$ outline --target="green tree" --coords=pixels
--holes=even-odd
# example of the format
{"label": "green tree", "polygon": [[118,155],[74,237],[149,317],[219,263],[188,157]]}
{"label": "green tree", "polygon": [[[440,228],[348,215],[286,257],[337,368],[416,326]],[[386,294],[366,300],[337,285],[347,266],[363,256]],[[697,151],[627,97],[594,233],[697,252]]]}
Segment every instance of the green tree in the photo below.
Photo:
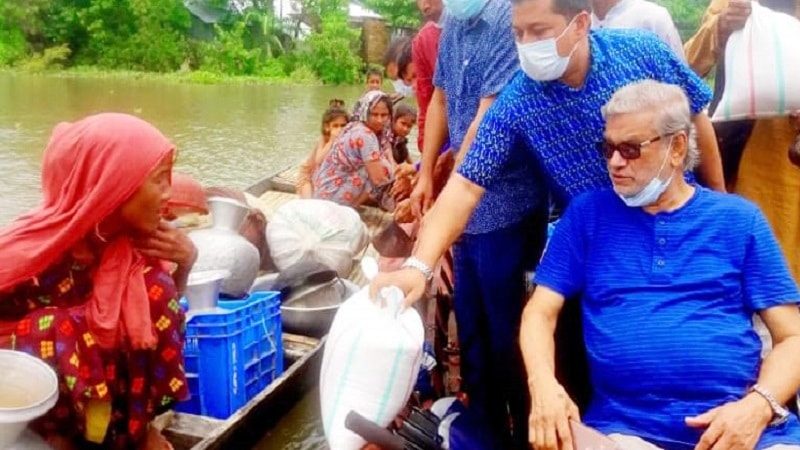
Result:
{"label": "green tree", "polygon": [[659,0],[657,1],[667,8],[671,15],[680,34],[681,38],[685,41],[691,37],[697,30],[700,24],[703,14],[709,3],[709,0]]}
{"label": "green tree", "polygon": [[325,16],[322,19],[320,32],[314,33],[307,38],[309,65],[323,82],[332,84],[353,83],[358,79],[359,71],[363,64],[358,54],[360,32],[351,28],[348,24],[346,15],[339,13]]}
{"label": "green tree", "polygon": [[347,0],[300,0],[301,10],[301,15],[300,20],[305,23],[309,24],[317,32],[321,31],[323,17],[327,17],[333,15],[347,15]]}
{"label": "green tree", "polygon": [[365,5],[374,10],[383,16],[391,26],[396,27],[415,28],[420,25],[420,15],[415,2],[410,0],[365,0]]}
{"label": "green tree", "polygon": [[11,65],[24,58],[27,53],[28,45],[24,35],[20,29],[10,26],[0,16],[0,67]]}
{"label": "green tree", "polygon": [[91,0],[89,6],[80,10],[78,14],[81,24],[87,35],[86,45],[75,49],[77,61],[89,64],[94,63],[102,67],[158,71],[170,71],[179,68],[187,52],[187,45],[185,35],[190,25],[190,17],[181,0]]}

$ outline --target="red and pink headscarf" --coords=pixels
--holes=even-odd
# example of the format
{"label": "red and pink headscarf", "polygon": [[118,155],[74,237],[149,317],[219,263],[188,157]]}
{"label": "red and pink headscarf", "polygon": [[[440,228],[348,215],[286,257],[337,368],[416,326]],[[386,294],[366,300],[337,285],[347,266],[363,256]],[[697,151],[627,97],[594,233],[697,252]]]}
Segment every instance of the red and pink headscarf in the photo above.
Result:
{"label": "red and pink headscarf", "polygon": [[[0,293],[41,273],[59,260],[102,221],[123,205],[142,185],[152,171],[166,158],[172,158],[175,146],[152,125],[136,117],[115,113],[102,113],[71,123],[62,123],[56,126],[44,154],[42,173],[43,200],[39,206],[18,218],[8,226],[0,230]],[[144,259],[134,248],[130,237],[121,235],[108,242],[93,276],[93,293],[87,304],[87,318],[100,346],[107,348],[117,347],[125,337],[135,349],[154,347],[156,339],[150,318],[148,298],[144,282]]]}

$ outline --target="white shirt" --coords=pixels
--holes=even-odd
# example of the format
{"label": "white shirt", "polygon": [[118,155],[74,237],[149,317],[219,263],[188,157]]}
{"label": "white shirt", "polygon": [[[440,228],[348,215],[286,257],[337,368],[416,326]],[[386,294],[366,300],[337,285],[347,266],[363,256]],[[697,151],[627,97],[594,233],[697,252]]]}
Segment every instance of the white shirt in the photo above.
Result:
{"label": "white shirt", "polygon": [[670,14],[666,8],[646,0],[621,0],[613,6],[602,20],[592,13],[592,29],[604,28],[641,29],[651,31],[667,44],[681,60],[686,61],[681,40]]}

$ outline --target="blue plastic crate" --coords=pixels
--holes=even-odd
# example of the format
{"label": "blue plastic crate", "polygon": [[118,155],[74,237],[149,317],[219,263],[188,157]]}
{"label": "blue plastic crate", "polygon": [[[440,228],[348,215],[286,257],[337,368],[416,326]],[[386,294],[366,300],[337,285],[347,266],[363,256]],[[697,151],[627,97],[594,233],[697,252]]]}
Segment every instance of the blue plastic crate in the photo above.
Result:
{"label": "blue plastic crate", "polygon": [[[277,292],[255,292],[247,299],[239,301],[220,301],[220,305],[226,308],[234,309],[250,304],[250,312],[248,324],[245,330],[245,340],[244,357],[246,369],[245,382],[247,386],[254,385],[259,387],[259,391],[269,384],[283,372],[283,353],[281,335],[280,306],[280,298]],[[247,400],[253,397],[248,395]]]}
{"label": "blue plastic crate", "polygon": [[[219,310],[195,314],[188,322],[186,327],[185,364],[191,399],[177,404],[176,410],[220,418],[226,418],[259,392],[282,372],[282,349],[279,311],[280,295],[276,292],[257,292],[242,300],[219,300]],[[278,329],[274,328],[276,308]]]}
{"label": "blue plastic crate", "polygon": [[282,341],[282,324],[280,307],[281,305],[281,299],[279,295],[277,295],[267,299],[265,312],[267,316],[268,329],[273,330],[274,335],[274,339],[279,350],[276,352],[274,366],[275,374],[275,378],[283,374],[284,370],[284,355]]}

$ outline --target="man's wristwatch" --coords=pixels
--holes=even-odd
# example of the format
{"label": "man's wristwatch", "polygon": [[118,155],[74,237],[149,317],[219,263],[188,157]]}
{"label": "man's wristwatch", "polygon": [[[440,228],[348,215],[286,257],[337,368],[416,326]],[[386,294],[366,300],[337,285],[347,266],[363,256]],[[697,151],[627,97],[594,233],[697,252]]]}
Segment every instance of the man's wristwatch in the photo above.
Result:
{"label": "man's wristwatch", "polygon": [[417,270],[422,273],[428,283],[433,279],[433,270],[429,266],[419,259],[412,256],[405,260],[405,261],[400,268],[411,268]]}
{"label": "man's wristwatch", "polygon": [[773,417],[771,421],[768,425],[773,426],[779,425],[785,422],[789,419],[791,412],[777,401],[771,393],[756,383],[750,388],[750,392],[755,392],[766,400],[773,412]]}

